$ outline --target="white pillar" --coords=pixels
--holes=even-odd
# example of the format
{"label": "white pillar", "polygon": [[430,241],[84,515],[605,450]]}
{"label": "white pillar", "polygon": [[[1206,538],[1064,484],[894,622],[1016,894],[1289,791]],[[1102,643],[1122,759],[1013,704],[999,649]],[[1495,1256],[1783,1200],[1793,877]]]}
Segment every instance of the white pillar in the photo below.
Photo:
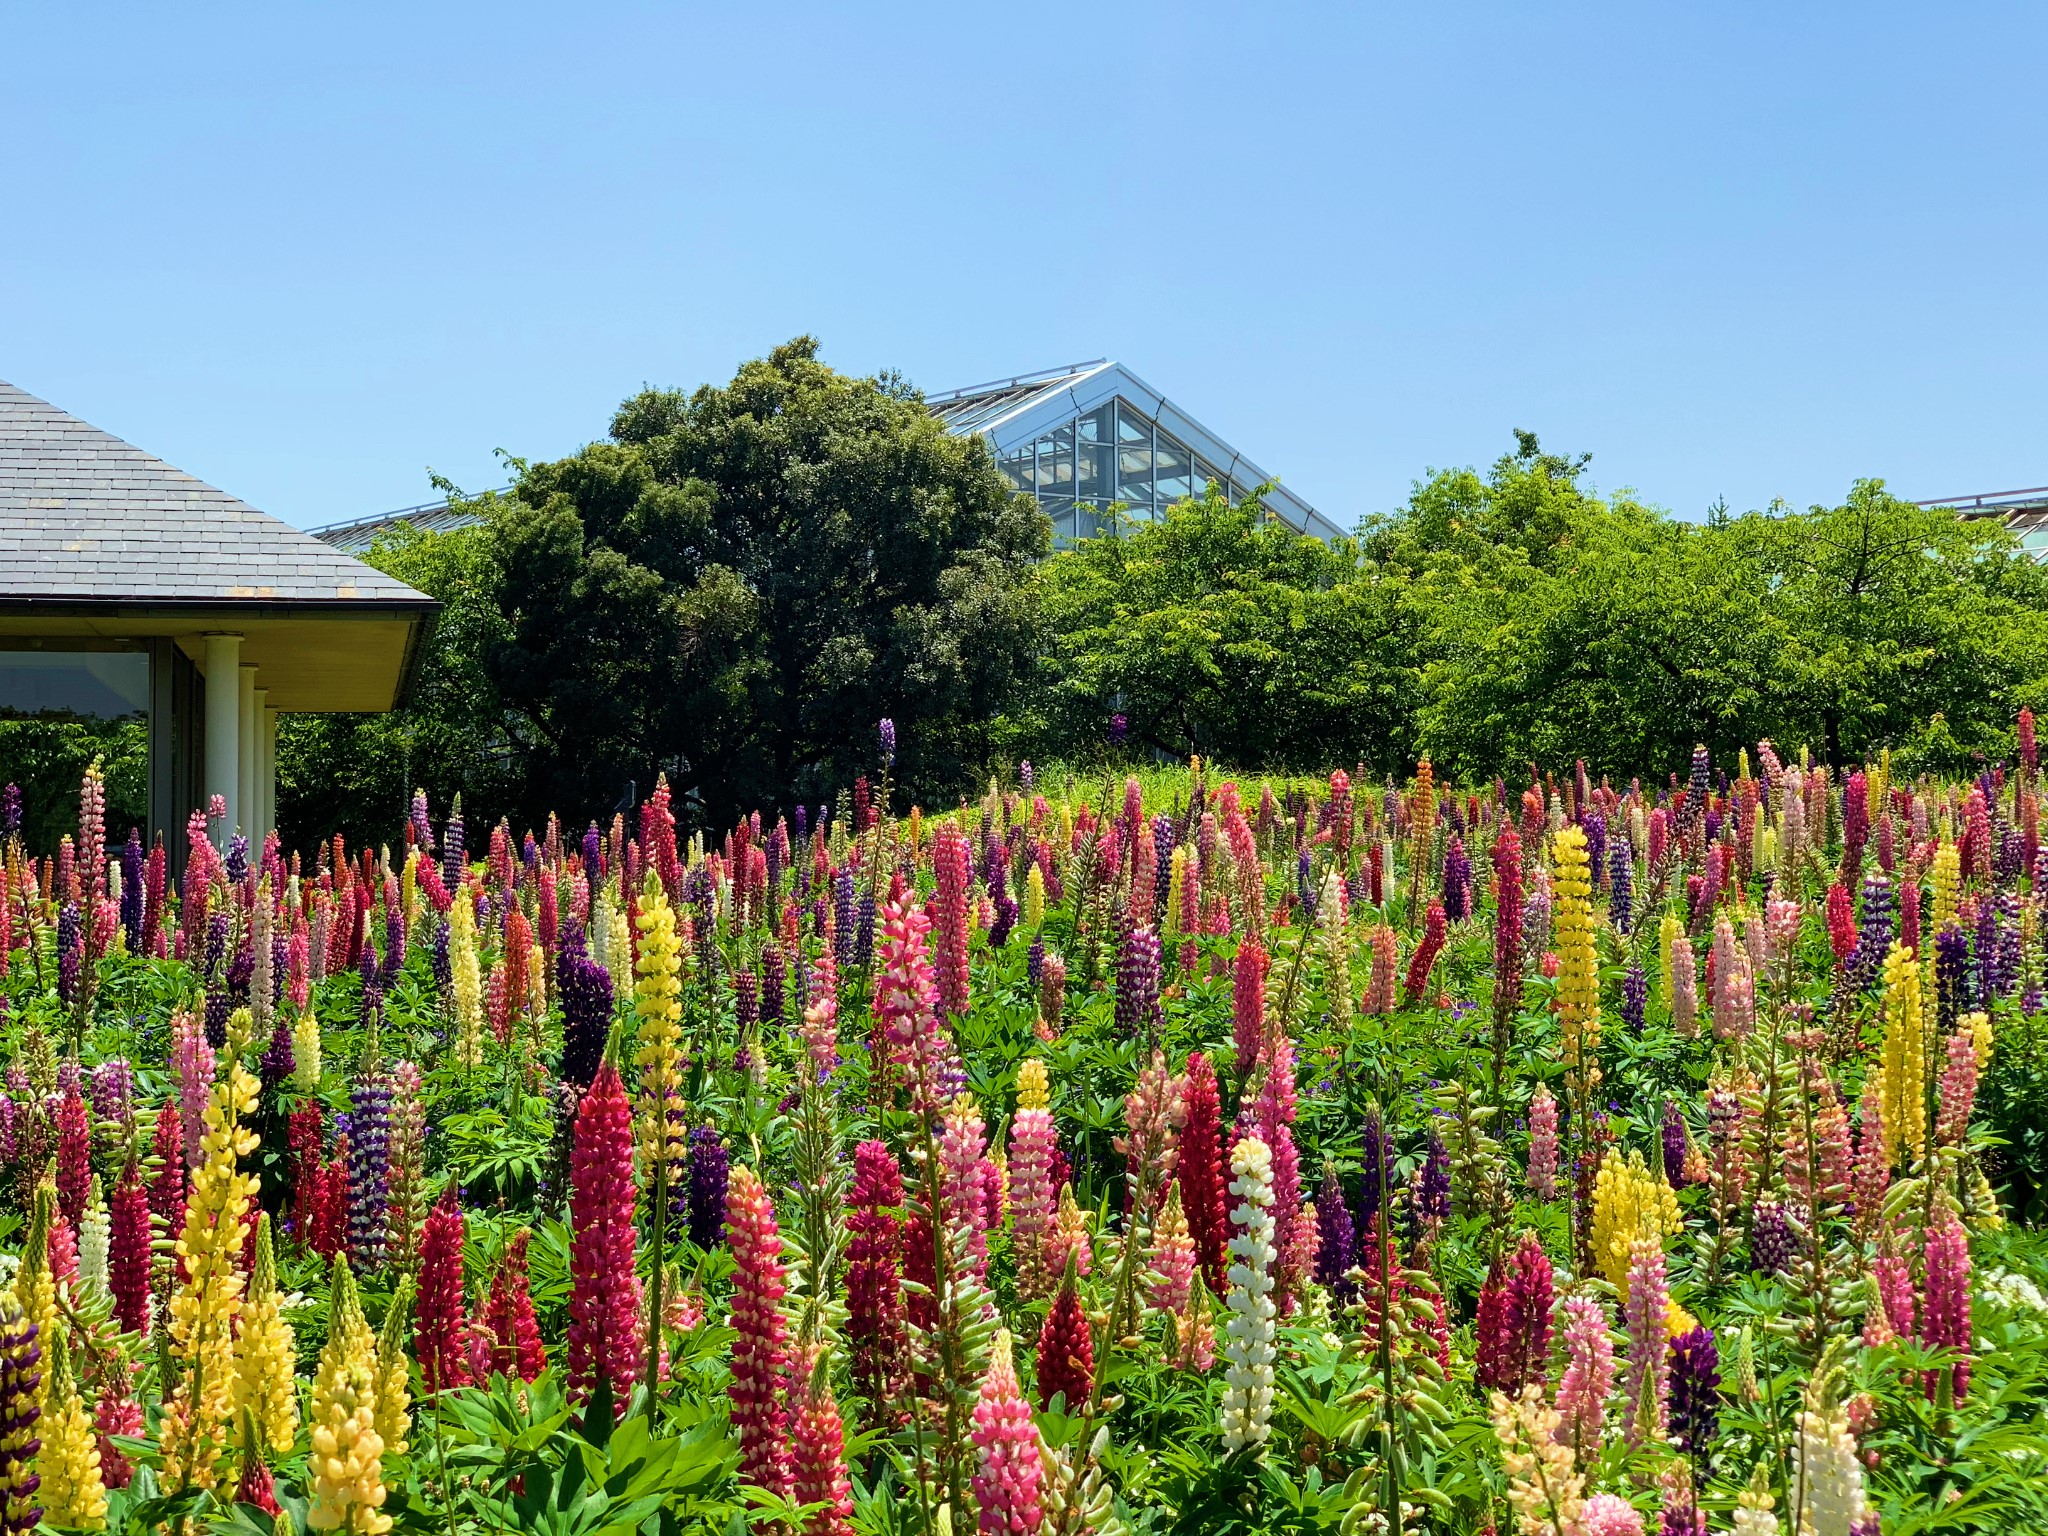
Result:
{"label": "white pillar", "polygon": [[263,826],[266,834],[275,829],[277,812],[276,793],[276,740],[278,712],[266,706],[262,709],[259,739],[262,758],[260,777],[263,788],[264,810]]}
{"label": "white pillar", "polygon": [[255,841],[254,822],[259,812],[256,764],[257,757],[256,738],[257,719],[255,682],[257,667],[247,662],[240,664],[239,729],[240,824],[230,828],[230,835],[237,829]]}
{"label": "white pillar", "polygon": [[266,749],[267,689],[261,686],[253,688],[253,713],[252,754],[254,785],[253,800],[253,827],[250,832],[252,858],[261,851],[263,834],[269,830],[270,814]]}
{"label": "white pillar", "polygon": [[226,802],[226,824],[231,834],[240,810],[240,654],[241,634],[209,634],[205,636],[205,738],[203,798],[221,795]]}

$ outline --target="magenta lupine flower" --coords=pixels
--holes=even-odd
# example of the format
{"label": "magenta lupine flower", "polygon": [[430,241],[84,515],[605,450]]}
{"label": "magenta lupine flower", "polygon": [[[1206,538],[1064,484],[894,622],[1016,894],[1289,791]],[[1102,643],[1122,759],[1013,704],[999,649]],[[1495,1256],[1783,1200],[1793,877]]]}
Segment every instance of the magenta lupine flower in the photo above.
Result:
{"label": "magenta lupine flower", "polygon": [[1606,1403],[1614,1384],[1613,1346],[1604,1309],[1592,1296],[1578,1295],[1565,1298],[1563,1335],[1567,1361],[1556,1392],[1554,1408],[1562,1417],[1557,1438],[1584,1453],[1598,1448],[1601,1439]]}
{"label": "magenta lupine flower", "polygon": [[[1970,1375],[1970,1257],[1966,1232],[1954,1211],[1943,1211],[1927,1235],[1924,1250],[1924,1273],[1921,1329],[1923,1342],[1931,1346],[1953,1348],[1960,1355],[1952,1370],[1953,1399],[1960,1401],[1967,1393]],[[1929,1399],[1935,1398],[1940,1373],[1928,1373],[1925,1385]]]}
{"label": "magenta lupine flower", "polygon": [[1265,982],[1268,954],[1256,938],[1247,937],[1239,946],[1234,960],[1233,1027],[1236,1071],[1240,1080],[1247,1080],[1261,1052],[1264,1036]]}
{"label": "magenta lupine flower", "polygon": [[1552,1265],[1534,1232],[1524,1232],[1508,1269],[1504,1286],[1505,1318],[1508,1340],[1509,1381],[1503,1388],[1511,1393],[1532,1382],[1540,1382],[1546,1377],[1554,1306],[1554,1275]]}
{"label": "magenta lupine flower", "polygon": [[569,1303],[568,1370],[571,1386],[579,1398],[587,1396],[601,1376],[610,1383],[616,1411],[622,1413],[640,1371],[642,1350],[640,1291],[636,1276],[631,1109],[616,1067],[608,1061],[601,1066],[577,1113],[571,1175],[571,1291]]}
{"label": "magenta lupine flower", "polygon": [[1498,1016],[1511,1017],[1519,1005],[1522,988],[1522,898],[1521,841],[1511,821],[1504,821],[1492,853],[1496,890],[1496,906],[1494,1007]]}
{"label": "magenta lupine flower", "polygon": [[1446,914],[1441,902],[1432,902],[1425,916],[1424,934],[1411,958],[1407,973],[1405,990],[1408,1001],[1413,1002],[1422,997],[1436,959],[1444,946],[1447,934]]}
{"label": "magenta lupine flower", "polygon": [[885,1142],[869,1140],[856,1145],[846,1270],[847,1336],[853,1347],[852,1372],[854,1384],[874,1415],[892,1418],[894,1399],[900,1388],[904,1353],[904,1301],[900,1278],[903,1222],[895,1213],[904,1196],[900,1166]]}

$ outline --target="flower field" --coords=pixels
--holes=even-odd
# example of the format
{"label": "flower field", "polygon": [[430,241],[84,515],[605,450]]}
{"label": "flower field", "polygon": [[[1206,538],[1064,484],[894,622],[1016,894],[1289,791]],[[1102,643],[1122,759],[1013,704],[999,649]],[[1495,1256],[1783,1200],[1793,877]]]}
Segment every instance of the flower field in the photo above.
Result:
{"label": "flower field", "polygon": [[2041,785],[2029,715],[2014,760],[1961,783],[1830,768],[1765,743],[1725,764],[1699,751],[1664,783],[1596,781],[1579,766],[1481,786],[1346,774],[1278,783],[1212,769],[1004,784],[943,813],[893,803],[893,727],[841,800],[680,833],[666,787],[611,825],[476,828],[417,799],[384,846],[283,849],[195,812],[176,851],[108,827],[96,771],[60,847],[24,847],[19,794],[0,804],[5,1090],[0,1110],[0,1514],[5,1529],[622,1533],[1527,1532],[1570,1536],[2048,1530],[2048,1245],[2034,1235],[2044,1123]]}

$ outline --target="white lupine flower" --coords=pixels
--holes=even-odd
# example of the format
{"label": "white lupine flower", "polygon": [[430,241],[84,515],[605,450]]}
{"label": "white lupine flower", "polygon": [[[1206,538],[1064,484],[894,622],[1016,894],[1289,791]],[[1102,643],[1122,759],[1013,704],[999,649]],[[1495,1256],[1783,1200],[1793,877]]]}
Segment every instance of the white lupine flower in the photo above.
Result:
{"label": "white lupine flower", "polygon": [[1226,1370],[1226,1389],[1221,1412],[1222,1441],[1226,1452],[1269,1438],[1274,1388],[1276,1309],[1271,1297],[1275,1256],[1271,1152],[1263,1140],[1248,1135],[1231,1150],[1232,1193],[1239,1201],[1229,1217],[1237,1230],[1229,1245],[1232,1262],[1228,1271]]}
{"label": "white lupine flower", "polygon": [[1794,1484],[1800,1491],[1800,1526],[1819,1536],[1850,1536],[1852,1526],[1867,1513],[1862,1467],[1845,1414],[1839,1407],[1820,1412],[1810,1408],[1799,1414],[1799,1432],[1794,1448]]}
{"label": "white lupine flower", "polygon": [[110,1216],[103,1197],[100,1179],[95,1174],[91,1181],[87,1206],[82,1215],[78,1236],[78,1258],[80,1278],[94,1295],[106,1294],[109,1289]]}

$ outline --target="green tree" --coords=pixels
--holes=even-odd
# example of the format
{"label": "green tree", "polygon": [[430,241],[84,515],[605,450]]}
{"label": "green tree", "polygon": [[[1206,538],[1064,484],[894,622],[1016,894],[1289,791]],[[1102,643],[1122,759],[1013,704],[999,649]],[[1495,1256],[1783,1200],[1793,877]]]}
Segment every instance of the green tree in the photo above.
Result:
{"label": "green tree", "polygon": [[1211,486],[1203,496],[1173,507],[1156,523],[1126,525],[1055,556],[1044,568],[1046,722],[1059,749],[1083,753],[1099,742],[1112,711],[1126,715],[1132,741],[1172,755],[1202,754],[1236,766],[1310,768],[1365,758],[1390,767],[1409,753],[1420,676],[1410,657],[1415,630],[1402,576],[1370,567],[1350,539],[1327,544],[1269,520],[1255,498],[1233,507]]}

